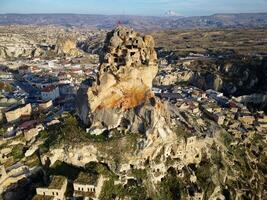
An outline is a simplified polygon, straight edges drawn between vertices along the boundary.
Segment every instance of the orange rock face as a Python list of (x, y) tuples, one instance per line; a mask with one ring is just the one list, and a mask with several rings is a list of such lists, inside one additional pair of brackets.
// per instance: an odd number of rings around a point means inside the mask
[(126, 110), (137, 106), (143, 103), (148, 99), (153, 96), (153, 92), (151, 90), (152, 86), (152, 82), (158, 72), (157, 59), (157, 55), (154, 49), (154, 39), (150, 36), (142, 36), (132, 30), (123, 27), (119, 27), (112, 32), (108, 34), (104, 49), (105, 51), (101, 58), (101, 64), (99, 70), (98, 84), (93, 85), (93, 87), (88, 90), (88, 102), (92, 112), (98, 111), (102, 109), (108, 109), (119, 108)]
[[(137, 33), (130, 29), (122, 27), (118, 27), (108, 34), (103, 49), (103, 53), (100, 57), (100, 65), (98, 74), (98, 78), (86, 91), (84, 101), (79, 108), (79, 115), (85, 124), (90, 124), (90, 130), (92, 134), (100, 134), (105, 130), (112, 130), (119, 127), (123, 130), (133, 133), (149, 134), (157, 126), (161, 124), (167, 124), (167, 114), (165, 111), (164, 106), (158, 98), (156, 98), (152, 90), (152, 83), (158, 71), (157, 56), (154, 46), (155, 46), (153, 37), (149, 36), (144, 36)], [(156, 135), (163, 135), (167, 132), (161, 127)]]
[(96, 111), (102, 109), (106, 108), (110, 109), (117, 108), (121, 108), (125, 110), (136, 107), (137, 106), (143, 103), (154, 95), (148, 88), (144, 87), (140, 86), (142, 87), (128, 88), (123, 90), (121, 94), (120, 94), (113, 92), (105, 99), (103, 101), (97, 108)]

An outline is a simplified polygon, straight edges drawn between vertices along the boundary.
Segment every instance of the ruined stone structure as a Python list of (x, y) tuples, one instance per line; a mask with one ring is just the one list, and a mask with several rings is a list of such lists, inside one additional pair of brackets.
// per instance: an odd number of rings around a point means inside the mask
[(152, 91), (152, 82), (158, 72), (157, 55), (154, 49), (154, 40), (150, 35), (143, 36), (130, 29), (121, 26), (108, 33), (103, 50), (103, 54), (99, 56), (101, 64), (99, 68), (98, 79), (87, 89), (80, 89), (78, 96), (78, 113), (80, 117), (85, 124), (91, 124), (91, 132), (94, 134), (100, 134), (106, 129), (110, 130), (118, 127), (133, 132), (144, 133), (148, 130), (154, 128), (158, 121), (162, 120), (163, 125), (169, 117), (165, 110), (165, 106), (155, 97)]

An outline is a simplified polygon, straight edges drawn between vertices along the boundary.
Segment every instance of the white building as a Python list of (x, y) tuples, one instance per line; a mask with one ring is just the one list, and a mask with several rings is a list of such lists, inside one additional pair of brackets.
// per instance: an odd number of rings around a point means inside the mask
[(102, 176), (100, 176), (93, 174), (88, 174), (81, 172), (78, 177), (73, 183), (74, 191), (74, 197), (78, 197), (82, 198), (86, 200), (93, 199), (98, 199), (99, 193), (100, 195), (101, 190), (104, 180)]
[(56, 86), (53, 85), (49, 86), (43, 89), (41, 93), (42, 100), (46, 101), (50, 100), (54, 100), (58, 98), (60, 96), (59, 89), (57, 86)]
[[(36, 192), (37, 194), (33, 199), (33, 200), (37, 199), (41, 199), (41, 197), (45, 197), (42, 199), (48, 199), (49, 196), (50, 197), (55, 197), (50, 199), (59, 200), (65, 200), (65, 194), (67, 187), (67, 180), (65, 177), (61, 176), (54, 176), (51, 182), (48, 187), (38, 188), (36, 188)], [(46, 196), (47, 198), (45, 198)]]

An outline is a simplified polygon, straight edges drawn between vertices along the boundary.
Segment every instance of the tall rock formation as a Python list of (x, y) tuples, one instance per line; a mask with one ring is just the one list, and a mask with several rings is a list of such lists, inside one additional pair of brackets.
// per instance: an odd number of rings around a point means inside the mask
[(143, 36), (129, 29), (120, 26), (108, 34), (103, 49), (103, 53), (100, 57), (100, 63), (99, 72), (97, 81), (93, 83), (90, 88), (81, 90), (78, 96), (78, 113), (80, 117), (85, 124), (90, 124), (92, 133), (99, 134), (106, 130), (111, 130), (118, 127), (129, 132), (148, 133), (156, 130), (158, 134), (164, 137), (170, 130), (166, 128), (168, 123), (168, 113), (166, 112), (165, 105), (161, 103), (159, 99), (157, 99), (152, 91), (152, 82), (158, 72), (157, 55), (154, 49), (154, 39), (150, 35)]
[(63, 37), (59, 37), (56, 43), (56, 48), (55, 50), (58, 55), (64, 55), (75, 56), (79, 56), (83, 55), (81, 51), (76, 47), (76, 41), (75, 39), (71, 37), (66, 37), (67, 36)]

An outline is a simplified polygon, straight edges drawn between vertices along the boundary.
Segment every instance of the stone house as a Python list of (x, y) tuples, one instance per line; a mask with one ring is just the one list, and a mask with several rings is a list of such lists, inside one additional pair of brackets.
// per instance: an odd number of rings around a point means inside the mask
[(45, 101), (41, 103), (39, 103), (38, 107), (39, 111), (45, 111), (49, 109), (53, 106), (53, 104), (52, 100), (47, 100), (49, 101)]
[(103, 177), (95, 174), (90, 174), (82, 172), (81, 171), (77, 178), (73, 183), (74, 192), (73, 196), (82, 198), (86, 200), (93, 199), (98, 199), (98, 197), (101, 191), (102, 186), (104, 181)]
[(202, 111), (203, 112), (210, 118), (216, 122), (220, 125), (223, 125), (225, 120), (225, 116), (221, 113), (221, 108), (212, 108), (206, 105), (201, 105), (200, 108)]
[(238, 117), (238, 120), (244, 124), (247, 125), (252, 125), (253, 124), (255, 120), (254, 116), (248, 115), (245, 115)]
[(76, 92), (75, 88), (73, 84), (61, 84), (60, 83), (59, 88), (60, 95), (75, 95), (76, 93)]
[(42, 100), (46, 101), (50, 100), (54, 100), (58, 98), (60, 96), (59, 89), (57, 86), (51, 85), (47, 87), (46, 86), (43, 90), (42, 88), (41, 94)]
[(71, 75), (69, 73), (63, 72), (59, 72), (58, 76), (57, 76), (59, 80), (59, 83), (62, 84), (68, 84), (72, 83), (73, 80)]
[(54, 200), (65, 200), (65, 194), (67, 187), (67, 180), (65, 177), (61, 176), (54, 176), (48, 187), (38, 188), (36, 188), (36, 191), (37, 195), (32, 199), (37, 199), (41, 197), (39, 196), (48, 197), (53, 197)]
[(22, 117), (29, 117), (31, 115), (32, 111), (32, 107), (30, 103), (28, 104), (22, 105), (10, 110), (6, 112), (5, 111), (5, 116), (8, 123), (17, 121), (18, 120)]

